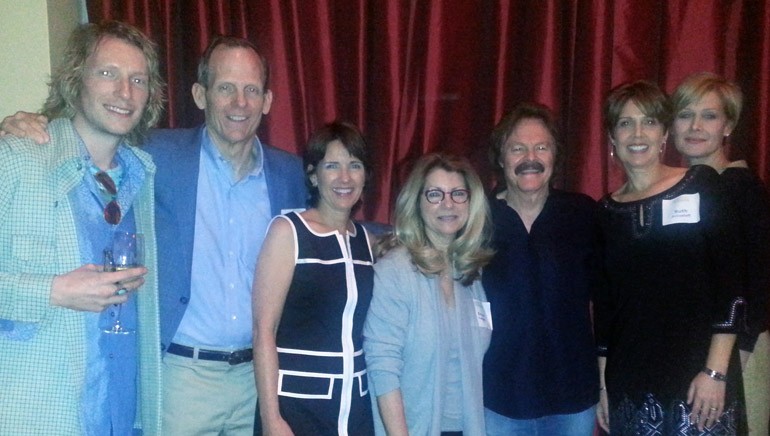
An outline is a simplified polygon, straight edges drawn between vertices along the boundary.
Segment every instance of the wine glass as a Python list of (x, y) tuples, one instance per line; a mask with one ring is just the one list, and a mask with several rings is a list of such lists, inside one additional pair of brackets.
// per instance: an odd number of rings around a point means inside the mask
[[(130, 268), (142, 266), (144, 262), (144, 242), (143, 235), (138, 233), (123, 232), (115, 231), (110, 246), (104, 250), (104, 271), (118, 271)], [(123, 305), (121, 303), (117, 308), (115, 319), (111, 325), (103, 330), (104, 333), (115, 334), (128, 334), (133, 332), (134, 330), (127, 328), (121, 324), (121, 310)]]

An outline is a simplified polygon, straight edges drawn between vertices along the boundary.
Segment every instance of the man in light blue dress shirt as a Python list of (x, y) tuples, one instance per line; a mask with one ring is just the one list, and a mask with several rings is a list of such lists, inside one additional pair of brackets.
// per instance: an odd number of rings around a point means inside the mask
[(156, 194), (161, 300), (161, 339), (165, 353), (163, 363), (164, 387), (164, 433), (171, 435), (203, 434), (251, 435), (253, 431), (256, 391), (252, 360), (251, 288), (258, 254), (268, 225), (272, 217), (288, 210), (304, 208), (307, 196), (302, 165), (299, 158), (260, 142), (255, 133), (261, 120), (270, 110), (272, 94), (268, 87), (268, 70), (266, 61), (247, 40), (226, 37), (214, 40), (204, 54), (198, 69), (198, 79), (192, 90), (196, 105), (205, 111), (206, 123), (200, 128), (160, 130), (153, 133), (147, 146), (157, 165)]

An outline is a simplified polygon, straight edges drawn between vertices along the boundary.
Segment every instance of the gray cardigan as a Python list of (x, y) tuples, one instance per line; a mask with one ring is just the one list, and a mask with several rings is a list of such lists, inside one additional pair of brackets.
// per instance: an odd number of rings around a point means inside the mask
[[(385, 431), (377, 406), (376, 397), (397, 389), (401, 390), (409, 433), (415, 435), (439, 435), (441, 431), (442, 389), (440, 382), (449, 350), (446, 341), (448, 333), (442, 330), (440, 320), (443, 303), (436, 276), (424, 276), (412, 263), (408, 252), (403, 246), (393, 250), (375, 264), (374, 294), (364, 328), (364, 347), (370, 388), (372, 396), (376, 435), (384, 435)], [(483, 356), (489, 344), (491, 330), (478, 325), (474, 300), (487, 302), (480, 280), (476, 281), (467, 288), (455, 280), (455, 298), (458, 330), (463, 398), (463, 433), (468, 436), (485, 435), (482, 383), (482, 370)]]

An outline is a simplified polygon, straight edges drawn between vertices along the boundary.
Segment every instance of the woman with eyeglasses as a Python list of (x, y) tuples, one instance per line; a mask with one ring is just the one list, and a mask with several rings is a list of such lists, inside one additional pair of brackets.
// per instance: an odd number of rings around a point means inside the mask
[(493, 254), (489, 246), (490, 225), (488, 207), (480, 179), (465, 159), (430, 153), (418, 161), (397, 199), (394, 234), (381, 245), (389, 250), (375, 266), (374, 294), (364, 328), (364, 347), (372, 395), (376, 396), (375, 418), (375, 434), (402, 435), (450, 435), (454, 434), (479, 435), (485, 434), (481, 375), (483, 356), (488, 346), (492, 327), (489, 308), (480, 280), (480, 271)]

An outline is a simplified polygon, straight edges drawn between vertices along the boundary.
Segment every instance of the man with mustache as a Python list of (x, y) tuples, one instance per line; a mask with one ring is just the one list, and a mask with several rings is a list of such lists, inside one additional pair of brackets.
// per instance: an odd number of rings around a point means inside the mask
[(599, 399), (599, 380), (589, 307), (593, 289), (601, 284), (598, 230), (594, 217), (595, 203), (589, 196), (557, 190), (550, 186), (560, 151), (554, 118), (546, 107), (536, 104), (520, 104), (504, 117), (494, 129), (489, 153), (491, 162), (498, 170), (503, 188), (490, 200), (494, 229), (495, 256), (482, 273), (483, 284), (490, 302), (494, 326), (490, 346), (485, 357), (483, 379), (487, 435), (592, 435), (594, 430), (594, 408)]

